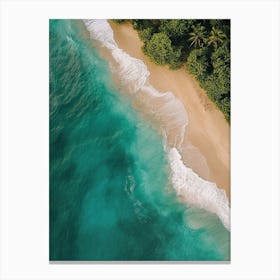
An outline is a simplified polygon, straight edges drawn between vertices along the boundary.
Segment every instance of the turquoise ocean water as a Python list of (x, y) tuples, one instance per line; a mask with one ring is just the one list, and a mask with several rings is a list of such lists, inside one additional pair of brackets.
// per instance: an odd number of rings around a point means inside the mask
[(126, 97), (122, 96), (113, 85), (108, 63), (100, 57), (98, 50), (94, 48), (88, 34), (81, 21), (67, 20), (50, 20), (50, 97), (50, 147), (49, 256), (50, 260), (174, 260), (204, 261), (229, 260), (230, 235), (215, 215), (190, 207), (179, 201), (170, 183), (168, 164), (162, 138), (152, 127), (137, 114)]

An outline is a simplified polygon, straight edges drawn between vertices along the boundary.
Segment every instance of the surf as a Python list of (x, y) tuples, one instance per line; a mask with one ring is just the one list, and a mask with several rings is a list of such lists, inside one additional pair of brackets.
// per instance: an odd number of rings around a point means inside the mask
[(183, 104), (180, 100), (176, 98), (172, 92), (161, 93), (149, 83), (149, 72), (146, 66), (142, 60), (132, 57), (119, 48), (115, 40), (113, 31), (107, 20), (96, 20), (90, 19), (83, 21), (93, 40), (109, 51), (113, 59), (110, 63), (110, 68), (116, 77), (122, 88), (132, 96), (144, 109), (146, 114), (151, 117), (154, 121), (160, 125), (161, 134), (166, 141), (165, 149), (168, 156), (169, 165), (172, 185), (178, 196), (182, 198), (187, 204), (206, 210), (217, 215), (226, 229), (230, 231), (230, 209), (228, 200), (225, 191), (219, 188), (216, 183), (207, 181), (203, 179), (190, 168), (185, 165), (180, 154), (181, 147), (188, 124), (188, 116)]

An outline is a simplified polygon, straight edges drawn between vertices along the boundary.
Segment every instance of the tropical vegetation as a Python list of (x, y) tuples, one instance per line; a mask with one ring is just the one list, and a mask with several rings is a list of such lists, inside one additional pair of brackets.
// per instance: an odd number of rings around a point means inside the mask
[(157, 64), (162, 65), (167, 65), (172, 69), (177, 69), (183, 67), (190, 73), (195, 76), (201, 86), (206, 92), (209, 97), (223, 113), (227, 121), (230, 121), (230, 20), (209, 20), (175, 19), (171, 20), (149, 19), (145, 19), (127, 20), (121, 19), (114, 21), (120, 24), (124, 22), (130, 22), (135, 30), (137, 30), (140, 38), (143, 42), (143, 52), (147, 55)]

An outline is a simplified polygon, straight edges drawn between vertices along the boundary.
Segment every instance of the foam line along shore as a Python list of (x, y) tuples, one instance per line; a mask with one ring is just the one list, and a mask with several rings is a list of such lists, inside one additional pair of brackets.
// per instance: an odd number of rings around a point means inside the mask
[[(212, 181), (217, 183), (218, 187), (225, 190), (230, 201), (230, 128), (223, 115), (209, 99), (198, 83), (184, 68), (174, 71), (170, 70), (166, 67), (157, 65), (150, 60), (143, 52), (141, 48), (144, 43), (140, 40), (136, 31), (132, 28), (131, 24), (126, 23), (119, 25), (110, 20), (109, 23), (114, 32), (114, 38), (120, 48), (130, 55), (143, 61), (150, 73), (149, 82), (158, 90), (162, 92), (171, 91), (182, 102), (188, 113), (189, 122), (185, 135), (183, 148), (181, 152), (184, 162), (191, 166), (193, 170), (206, 180)], [(207, 170), (208, 165), (209, 171)]]
[[(223, 145), (218, 145), (216, 140), (214, 142), (217, 146), (212, 149), (213, 141), (211, 141), (214, 136), (215, 140), (229, 128), (224, 125), (222, 118), (218, 118), (218, 125), (222, 124), (222, 129), (219, 130), (217, 125), (211, 120), (216, 117), (222, 117), (214, 110), (211, 111), (211, 117), (205, 118), (209, 121), (205, 123), (203, 111), (199, 118), (194, 118), (195, 115), (199, 115), (200, 112), (195, 112), (201, 104), (201, 100), (193, 98), (193, 100), (182, 98), (178, 92), (182, 92), (180, 79), (181, 72), (173, 72), (168, 70), (169, 76), (177, 75), (177, 79), (174, 83), (173, 77), (165, 79), (167, 70), (160, 66), (160, 77), (154, 78), (155, 71), (143, 56), (139, 59), (139, 39), (134, 49), (138, 51), (132, 56), (124, 46), (127, 42), (121, 43), (121, 36), (117, 36), (116, 27), (105, 20), (85, 20), (84, 22), (93, 39), (98, 42), (111, 53), (112, 58), (111, 69), (117, 77), (122, 87), (127, 90), (141, 107), (145, 113), (150, 115), (160, 126), (163, 135), (166, 139), (167, 143), (166, 151), (169, 159), (171, 179), (174, 188), (179, 196), (182, 197), (187, 204), (202, 208), (210, 212), (216, 213), (226, 228), (229, 230), (229, 203), (226, 193), (228, 184), (224, 183), (227, 179), (228, 172), (227, 167), (229, 154), (224, 139), (220, 139)], [(210, 169), (209, 180), (203, 179), (199, 171), (203, 169), (202, 159), (205, 155), (206, 161), (206, 167)], [(125, 34), (130, 43), (130, 47), (135, 43), (136, 39), (132, 29), (126, 26)], [(190, 149), (185, 148), (193, 146), (197, 148), (196, 153), (192, 153), (194, 164), (190, 163), (190, 167), (185, 165), (185, 160), (190, 154)], [(162, 92), (164, 81), (169, 83), (169, 87)], [(216, 173), (220, 174), (220, 179), (214, 181)], [(201, 128), (205, 136), (197, 140), (200, 137)], [(211, 152), (205, 153), (205, 149), (210, 151)], [(116, 37), (119, 37), (116, 43)], [(206, 141), (209, 136), (210, 140)]]

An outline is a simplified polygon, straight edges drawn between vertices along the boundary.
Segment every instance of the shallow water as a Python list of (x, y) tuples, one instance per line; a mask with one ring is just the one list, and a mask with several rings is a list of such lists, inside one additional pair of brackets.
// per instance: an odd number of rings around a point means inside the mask
[(179, 200), (171, 184), (168, 161), (162, 136), (134, 110), (128, 97), (119, 93), (112, 83), (112, 78), (108, 63), (99, 56), (98, 50), (93, 48), (91, 40), (81, 22), (72, 20), (50, 20), (50, 260), (222, 260), (229, 260), (229, 234), (216, 215), (189, 206)]

